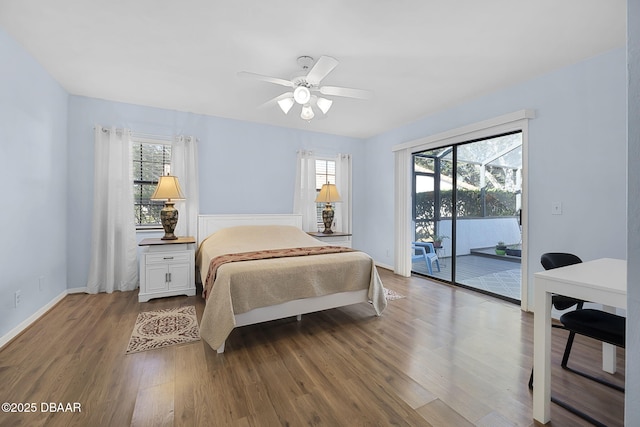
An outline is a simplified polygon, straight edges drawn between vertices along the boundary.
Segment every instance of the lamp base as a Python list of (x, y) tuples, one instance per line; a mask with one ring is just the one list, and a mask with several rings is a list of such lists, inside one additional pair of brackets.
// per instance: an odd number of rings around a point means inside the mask
[(160, 240), (175, 240), (178, 238), (174, 233), (174, 231), (178, 221), (178, 211), (174, 207), (174, 202), (166, 201), (163, 209), (161, 209), (161, 223), (166, 234)]
[(325, 229), (321, 232), (324, 234), (333, 234), (333, 231), (331, 229), (334, 217), (334, 211), (330, 203), (327, 203), (325, 207), (322, 212), (322, 216)]

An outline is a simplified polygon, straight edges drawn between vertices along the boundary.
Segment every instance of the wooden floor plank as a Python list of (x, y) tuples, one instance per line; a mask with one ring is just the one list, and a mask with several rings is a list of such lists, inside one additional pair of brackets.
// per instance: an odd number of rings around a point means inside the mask
[(173, 382), (166, 382), (161, 384), (141, 389), (136, 400), (136, 404), (131, 423), (131, 427), (172, 427), (174, 424), (174, 386)]

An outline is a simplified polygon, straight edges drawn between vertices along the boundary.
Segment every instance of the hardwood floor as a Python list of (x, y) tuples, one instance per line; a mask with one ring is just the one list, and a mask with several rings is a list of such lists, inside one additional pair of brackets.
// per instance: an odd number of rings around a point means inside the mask
[[(342, 426), (533, 426), (531, 394), (526, 385), (531, 371), (533, 316), (512, 304), (417, 277), (403, 278), (379, 269), (385, 286), (407, 297), (390, 302), (382, 317), (375, 317), (368, 303), (303, 316), (302, 321), (286, 319), (233, 330), (223, 355), (218, 355), (204, 341), (128, 355), (124, 354), (138, 312), (195, 304), (200, 319), (205, 302), (199, 297), (175, 297), (137, 303), (137, 292), (91, 295), (69, 295), (40, 320), (0, 351), (1, 402), (36, 403), (36, 413), (0, 413), (1, 426), (296, 426), (307, 425)], [(622, 426), (624, 395), (560, 369), (559, 364), (567, 333), (553, 329), (553, 394), (579, 407), (609, 426)], [(624, 351), (619, 351), (620, 372), (613, 376), (600, 372), (599, 343), (578, 336), (569, 364), (624, 384)], [(552, 426), (580, 426), (588, 424), (559, 407), (552, 404)], [(41, 402), (80, 403), (82, 412), (41, 412)]]

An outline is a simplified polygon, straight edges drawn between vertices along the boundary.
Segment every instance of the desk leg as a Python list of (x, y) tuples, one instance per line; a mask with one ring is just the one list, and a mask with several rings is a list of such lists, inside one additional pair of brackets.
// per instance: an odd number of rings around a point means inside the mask
[(551, 395), (550, 391), (551, 367), (551, 294), (545, 291), (545, 287), (540, 279), (534, 279), (535, 290), (534, 325), (534, 374), (533, 407), (533, 418), (538, 421), (544, 424), (550, 421), (550, 415)]
[[(617, 371), (617, 361), (616, 346), (606, 343), (602, 343), (602, 369), (606, 372), (613, 374)], [(617, 313), (615, 307), (609, 306), (603, 306), (603, 311), (611, 313)]]

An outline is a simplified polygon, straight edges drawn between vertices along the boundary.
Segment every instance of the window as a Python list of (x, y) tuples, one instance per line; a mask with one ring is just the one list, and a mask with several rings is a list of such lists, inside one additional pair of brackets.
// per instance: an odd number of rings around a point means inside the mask
[(158, 177), (169, 173), (171, 161), (171, 145), (158, 142), (158, 143), (134, 142), (133, 141), (132, 147), (133, 188), (134, 202), (134, 212), (137, 228), (156, 228), (161, 227), (160, 216), (160, 211), (164, 205), (164, 201), (152, 201), (150, 198), (154, 191), (158, 182)]
[[(316, 195), (319, 193), (323, 185), (327, 183), (332, 184), (336, 184), (336, 162), (332, 160), (327, 160), (315, 159), (316, 179)], [(316, 221), (320, 231), (325, 227), (322, 219), (322, 211), (325, 207), (325, 203), (316, 203)]]
[(294, 194), (293, 212), (302, 216), (302, 229), (309, 232), (323, 231), (324, 227), (322, 220), (322, 210), (325, 205), (315, 203), (318, 193), (324, 184), (329, 183), (336, 186), (342, 202), (334, 204), (334, 231), (345, 233), (351, 233), (352, 222), (351, 211), (351, 170), (352, 160), (350, 154), (340, 154), (333, 156), (315, 156), (313, 152), (300, 150), (297, 154), (296, 179), (297, 184)]

